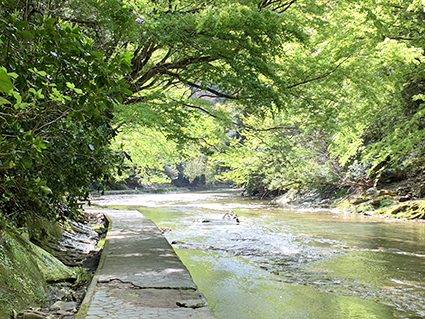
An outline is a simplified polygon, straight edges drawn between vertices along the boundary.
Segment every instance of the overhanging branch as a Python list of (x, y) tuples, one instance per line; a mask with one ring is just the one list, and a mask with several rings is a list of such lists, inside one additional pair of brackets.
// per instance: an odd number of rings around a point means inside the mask
[(328, 76), (337, 71), (337, 70), (345, 61), (349, 59), (349, 57), (347, 57), (342, 61), (333, 69), (319, 76), (294, 84), (287, 87), (289, 89), (315, 81), (319, 80)]
[[(258, 6), (260, 11), (261, 10), (266, 8), (270, 8), (270, 9), (279, 13), (282, 13), (288, 10), (297, 0), (286, 1), (278, 0), (265, 0), (260, 2)], [(276, 5), (275, 8), (271, 6)]]
[[(178, 61), (167, 63), (159, 64), (151, 68), (138, 78), (132, 86), (131, 91), (136, 92), (141, 91), (141, 88), (151, 79), (160, 74), (165, 75), (163, 74), (174, 76), (172, 77), (176, 78), (176, 74), (181, 81), (177, 73), (170, 72), (170, 70), (177, 70), (186, 69), (190, 65), (198, 63), (212, 62), (218, 59), (210, 56), (205, 56), (203, 57), (192, 57)], [(132, 78), (136, 78), (138, 72), (132, 72)]]

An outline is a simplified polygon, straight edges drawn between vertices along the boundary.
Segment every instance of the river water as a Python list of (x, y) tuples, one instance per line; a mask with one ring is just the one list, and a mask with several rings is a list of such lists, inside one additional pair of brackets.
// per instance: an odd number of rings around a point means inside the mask
[[(164, 234), (192, 275), (195, 282), (208, 300), (217, 319), (273, 319), (277, 318), (352, 319), (425, 318), (425, 223), (393, 221), (357, 215), (326, 211), (288, 210), (271, 205), (267, 202), (241, 198), (233, 191), (211, 191), (205, 192), (169, 194), (114, 195), (101, 198), (98, 204), (120, 208), (137, 209), (159, 226), (171, 229)], [(223, 215), (231, 210), (239, 216), (240, 222), (222, 219)]]

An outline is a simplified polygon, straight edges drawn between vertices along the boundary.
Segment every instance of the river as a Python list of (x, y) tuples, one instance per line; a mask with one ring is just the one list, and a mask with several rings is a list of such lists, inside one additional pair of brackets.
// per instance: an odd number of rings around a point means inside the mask
[[(345, 213), (330, 211), (287, 210), (261, 201), (239, 197), (235, 191), (209, 191), (171, 194), (108, 195), (97, 201), (101, 205), (119, 208), (137, 209), (160, 227), (172, 229), (164, 234), (192, 275), (195, 282), (206, 297), (217, 319), (266, 319), (289, 318), (340, 319), (425, 318), (425, 223), (393, 221)], [(222, 219), (223, 215), (231, 210), (239, 216), (240, 222)]]

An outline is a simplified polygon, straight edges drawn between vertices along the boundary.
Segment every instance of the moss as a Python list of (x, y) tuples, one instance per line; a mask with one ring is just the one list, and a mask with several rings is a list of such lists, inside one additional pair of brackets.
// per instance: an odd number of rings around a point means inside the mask
[(393, 202), (394, 200), (390, 198), (386, 198), (379, 201), (381, 202), (379, 204), (380, 208), (386, 207), (390, 206)]
[(91, 282), (93, 278), (93, 273), (81, 267), (74, 267), (73, 270), (76, 275), (76, 280), (74, 284), (75, 286), (79, 286)]
[(31, 305), (40, 305), (46, 300), (45, 291), (47, 280), (60, 280), (75, 276), (73, 272), (45, 251), (31, 243), (23, 236), (19, 234), (5, 232), (0, 235), (0, 319), (10, 318), (13, 310), (19, 311)]
[(386, 210), (385, 215), (389, 217), (403, 218), (408, 219), (425, 219), (425, 200), (412, 200), (414, 201), (403, 202), (396, 205), (391, 206), (390, 208)]
[(46, 281), (52, 282), (65, 281), (71, 279), (75, 279), (76, 277), (75, 273), (68, 267), (52, 255), (41, 248), (29, 242), (27, 248), (30, 253), (32, 253), (32, 258), (38, 267), (43, 276)]
[(96, 247), (97, 248), (103, 247), (105, 243), (105, 239), (104, 238), (100, 240), (99, 241), (97, 244)]
[(13, 310), (18, 310), (32, 304), (37, 303), (37, 298), (44, 296), (44, 291), (46, 283), (42, 275), (37, 266), (34, 262), (26, 247), (25, 240), (18, 235), (10, 234), (5, 233), (1, 238), (0, 253), (0, 260), (3, 260), (0, 264), (0, 319), (9, 318)]
[(351, 204), (349, 200), (347, 199), (344, 200), (339, 202), (336, 206), (336, 208), (341, 209), (346, 209), (352, 206), (351, 205)]
[(31, 230), (30, 237), (35, 239), (39, 242), (41, 242), (47, 238), (52, 237), (50, 236), (57, 237), (61, 237), (61, 227), (57, 222), (53, 222), (48, 219), (43, 217), (38, 216), (36, 217), (29, 217), (27, 221), (28, 229)]
[(354, 208), (356, 212), (360, 212), (373, 211), (375, 210), (374, 206), (370, 204), (364, 203), (366, 204), (363, 204), (359, 205)]

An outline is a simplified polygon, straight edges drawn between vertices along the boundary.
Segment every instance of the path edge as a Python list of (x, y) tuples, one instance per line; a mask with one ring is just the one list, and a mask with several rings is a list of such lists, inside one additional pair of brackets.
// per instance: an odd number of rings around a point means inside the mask
[[(110, 230), (112, 226), (112, 221), (106, 213), (102, 213), (108, 222), (107, 234), (105, 238), (105, 241), (101, 255), (98, 266), (93, 277), (91, 282), (87, 289), (85, 296), (82, 302), (76, 315), (75, 319), (82, 319), (86, 318), (88, 312), (94, 295), (96, 286), (98, 282), (99, 274), (105, 262), (107, 255), (109, 247), (110, 234)], [(99, 208), (84, 208), (85, 211), (89, 211), (91, 210), (102, 211), (102, 208), (98, 207)]]

